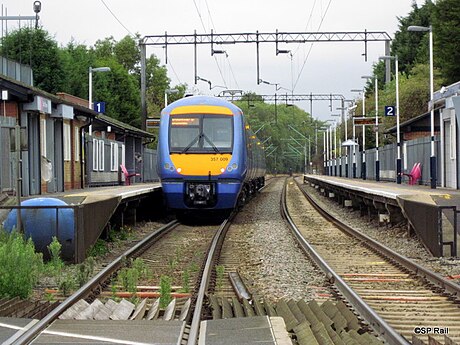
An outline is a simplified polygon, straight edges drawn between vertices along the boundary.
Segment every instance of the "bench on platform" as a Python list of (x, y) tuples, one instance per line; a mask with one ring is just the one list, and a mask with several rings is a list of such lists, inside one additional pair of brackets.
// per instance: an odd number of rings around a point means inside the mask
[(131, 177), (141, 176), (140, 175), (140, 173), (132, 172), (131, 174), (122, 163), (120, 166), (120, 167), (125, 177), (125, 185), (130, 185), (131, 183), (130, 181)]
[(411, 185), (415, 185), (421, 177), (421, 163), (417, 162), (416, 164), (415, 162), (410, 173), (402, 173), (402, 175), (407, 176), (408, 176), (409, 180), (408, 184)]

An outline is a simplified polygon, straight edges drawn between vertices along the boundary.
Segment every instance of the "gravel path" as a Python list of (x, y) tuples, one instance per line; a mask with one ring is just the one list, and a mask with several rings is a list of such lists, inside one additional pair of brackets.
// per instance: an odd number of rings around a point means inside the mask
[(276, 178), (253, 200), (243, 208), (234, 221), (230, 231), (239, 233), (247, 238), (247, 244), (241, 247), (237, 255), (246, 259), (241, 262), (239, 272), (249, 284), (250, 291), (259, 296), (263, 296), (275, 302), (282, 298), (304, 299), (308, 301), (317, 298), (319, 293), (328, 292), (325, 275), (313, 265), (298, 246), (291, 232), (280, 215), (279, 208), (281, 192), (284, 184), (284, 178)]

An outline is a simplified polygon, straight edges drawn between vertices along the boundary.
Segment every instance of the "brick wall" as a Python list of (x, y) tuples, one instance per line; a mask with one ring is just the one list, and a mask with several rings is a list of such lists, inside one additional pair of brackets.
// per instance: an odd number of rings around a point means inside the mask
[(18, 113), (18, 104), (15, 102), (4, 102), (6, 103), (0, 102), (0, 116), (4, 116), (6, 114), (7, 117), (12, 117), (16, 118)]
[[(416, 132), (412, 132), (402, 133), (402, 137), (404, 141), (412, 140), (425, 137), (429, 137), (430, 135), (430, 133), (425, 131), (418, 131)], [(436, 132), (435, 135), (437, 134)]]

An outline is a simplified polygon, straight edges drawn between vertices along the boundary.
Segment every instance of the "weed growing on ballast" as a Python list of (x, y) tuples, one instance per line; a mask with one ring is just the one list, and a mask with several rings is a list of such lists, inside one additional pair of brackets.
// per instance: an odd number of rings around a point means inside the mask
[(171, 277), (163, 275), (160, 278), (160, 307), (162, 308), (166, 308), (171, 301), (172, 299), (171, 293), (172, 291), (172, 286), (171, 288), (172, 281)]

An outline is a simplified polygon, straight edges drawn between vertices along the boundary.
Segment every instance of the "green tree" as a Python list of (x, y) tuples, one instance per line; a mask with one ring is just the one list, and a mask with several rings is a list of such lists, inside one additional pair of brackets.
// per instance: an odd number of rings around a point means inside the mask
[(84, 99), (87, 99), (89, 94), (88, 85), (88, 70), (90, 66), (94, 66), (94, 55), (85, 45), (76, 43), (75, 41), (70, 41), (67, 46), (60, 49), (60, 56), (65, 73), (65, 84), (61, 91), (77, 96)]
[(432, 18), (434, 41), (434, 55), (436, 64), (441, 70), (441, 74), (444, 79), (446, 84), (451, 84), (460, 80), (460, 51), (459, 47), (460, 37), (460, 2), (457, 0), (440, 0), (436, 2)]
[(112, 57), (107, 59), (96, 60), (94, 66), (106, 66), (111, 68), (111, 71), (106, 73), (97, 73), (93, 74), (93, 101), (102, 101), (106, 102), (106, 109), (107, 115), (125, 123), (138, 127), (140, 127), (140, 93), (138, 84), (135, 76), (129, 74), (127, 70)]
[[(307, 158), (309, 150), (311, 159), (314, 163), (320, 155), (320, 151), (315, 145), (315, 140), (316, 130), (322, 126), (323, 122), (315, 120), (308, 113), (294, 105), (288, 104), (269, 104), (264, 102), (261, 96), (251, 93), (243, 95), (240, 101), (235, 102), (242, 110), (253, 132), (257, 132), (257, 136), (262, 144), (263, 141), (265, 149), (271, 146), (270, 152), (274, 147), (276, 149), (267, 161), (267, 169), (271, 172), (288, 172), (290, 168), (294, 171), (303, 171), (305, 159), (304, 150), (307, 149)], [(303, 135), (301, 136), (290, 128), (290, 125)], [(307, 141), (304, 137), (308, 137)]]
[(55, 40), (50, 36), (48, 32), (40, 28), (36, 29), (30, 28), (24, 28), (13, 31), (2, 39), (1, 54), (6, 57), (24, 64), (30, 65), (33, 70), (34, 76), (34, 85), (43, 90), (51, 93), (55, 93), (63, 90), (65, 85), (65, 73), (62, 62), (60, 58), (59, 48)]
[(391, 46), (391, 53), (393, 56), (397, 55), (399, 60), (399, 71), (408, 74), (413, 66), (417, 63), (428, 63), (429, 58), (428, 51), (428, 47), (427, 34), (426, 37), (421, 33), (411, 32), (406, 29), (412, 25), (424, 26), (428, 27), (431, 23), (431, 18), (433, 11), (434, 5), (431, 0), (427, 0), (423, 6), (419, 8), (415, 2), (412, 4), (412, 10), (407, 17), (402, 17), (398, 18), (400, 23), (398, 32), (395, 33), (395, 37)]
[(114, 45), (113, 50), (114, 55), (118, 62), (130, 73), (139, 73), (140, 65), (140, 51), (139, 46), (137, 42), (140, 38), (138, 34), (135, 40), (130, 36), (126, 36)]

